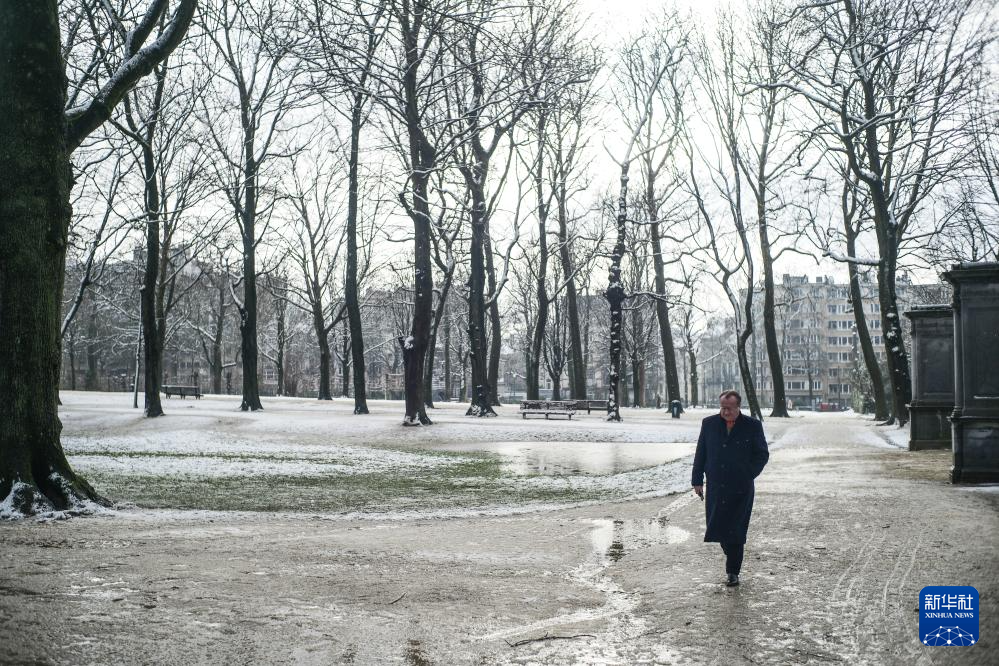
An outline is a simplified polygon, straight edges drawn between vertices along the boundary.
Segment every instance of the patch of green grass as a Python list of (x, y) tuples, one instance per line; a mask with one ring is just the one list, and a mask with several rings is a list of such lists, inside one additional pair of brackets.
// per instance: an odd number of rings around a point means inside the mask
[(134, 475), (93, 471), (85, 476), (102, 494), (116, 501), (133, 503), (141, 507), (215, 510), (317, 512), (332, 513), (366, 511), (438, 510), (536, 503), (566, 503), (597, 499), (604, 496), (601, 492), (506, 483), (498, 458), (487, 454), (462, 455), (460, 463), (404, 474), (386, 473), (328, 476), (267, 475), (234, 477), (197, 477)]

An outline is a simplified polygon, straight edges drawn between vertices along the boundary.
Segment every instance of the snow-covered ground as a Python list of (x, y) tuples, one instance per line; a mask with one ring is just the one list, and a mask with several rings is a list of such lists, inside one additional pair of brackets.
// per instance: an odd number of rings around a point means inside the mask
[(63, 445), (75, 469), (116, 500), (152, 508), (303, 511), (337, 515), (410, 514), (417, 510), (445, 516), (530, 510), (545, 506), (662, 495), (684, 489), (701, 418), (713, 410), (691, 410), (679, 420), (653, 409), (624, 409), (624, 423), (607, 423), (602, 413), (578, 414), (571, 419), (522, 419), (516, 405), (500, 407), (498, 418), (467, 418), (464, 405), (442, 404), (430, 412), (433, 426), (402, 427), (402, 402), (371, 400), (369, 416), (352, 415), (352, 400), (325, 402), (296, 398), (268, 398), (262, 412), (239, 412), (237, 396), (207, 396), (201, 400), (164, 400), (166, 416), (148, 420), (130, 406), (131, 395), (116, 393), (62, 392)]
[[(445, 403), (430, 411), (433, 426), (404, 427), (401, 401), (369, 400), (370, 415), (354, 416), (352, 400), (320, 401), (302, 398), (266, 398), (263, 412), (239, 412), (237, 396), (207, 396), (200, 400), (164, 400), (166, 416), (146, 420), (125, 393), (69, 392), (62, 393), (63, 446), (73, 467), (120, 506), (134, 506), (144, 510), (308, 512), (320, 516), (405, 518), (509, 514), (553, 507), (661, 496), (684, 490), (689, 486), (689, 467), (702, 418), (715, 410), (693, 408), (676, 420), (661, 410), (624, 408), (622, 423), (607, 422), (602, 413), (578, 413), (571, 419), (522, 418), (516, 405), (501, 406), (498, 418), (468, 418), (465, 405)], [(865, 419), (851, 413), (807, 413), (766, 421), (765, 430), (776, 449), (811, 436), (808, 424)], [(894, 428), (860, 429), (858, 440), (875, 447), (907, 447), (908, 430)]]

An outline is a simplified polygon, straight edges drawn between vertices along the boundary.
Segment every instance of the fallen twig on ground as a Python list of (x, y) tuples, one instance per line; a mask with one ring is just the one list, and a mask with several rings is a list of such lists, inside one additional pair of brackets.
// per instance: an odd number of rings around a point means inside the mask
[(508, 646), (512, 648), (535, 642), (554, 640), (567, 640), (586, 637), (592, 638), (596, 638), (595, 635), (587, 634), (581, 634), (566, 636), (550, 635), (546, 633), (544, 636), (536, 638), (525, 639), (511, 643), (507, 641)]

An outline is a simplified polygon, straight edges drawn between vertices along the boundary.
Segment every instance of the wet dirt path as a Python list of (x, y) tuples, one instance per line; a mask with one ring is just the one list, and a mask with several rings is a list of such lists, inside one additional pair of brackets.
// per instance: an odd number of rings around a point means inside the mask
[[(0, 525), (0, 662), (78, 663), (635, 664), (774, 664), (803, 663), (898, 664), (995, 664), (999, 655), (999, 496), (947, 485), (947, 456), (939, 452), (910, 453), (871, 446), (875, 428), (845, 417), (793, 425), (781, 435), (759, 486), (741, 588), (724, 588), (721, 549), (702, 542), (703, 506), (690, 494), (506, 517), (413, 521), (354, 521), (248, 514), (134, 514), (44, 524)], [(917, 592), (930, 584), (974, 584), (982, 598), (981, 642), (970, 649), (925, 648), (917, 642)]]

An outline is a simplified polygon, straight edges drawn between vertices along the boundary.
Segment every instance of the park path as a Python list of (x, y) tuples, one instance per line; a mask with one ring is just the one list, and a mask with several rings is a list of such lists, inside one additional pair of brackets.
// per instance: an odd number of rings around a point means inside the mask
[[(648, 631), (637, 638), (619, 642), (610, 634), (602, 647), (555, 645), (541, 649), (541, 662), (643, 663), (750, 664), (822, 663), (877, 664), (993, 664), (999, 662), (999, 495), (956, 487), (947, 483), (949, 452), (909, 452), (887, 447), (877, 427), (855, 419), (841, 418), (789, 426), (777, 439), (769, 465), (758, 483), (756, 504), (740, 588), (723, 588), (723, 558), (717, 545), (702, 543), (702, 507), (688, 495), (674, 499), (669, 524), (695, 533), (695, 538), (679, 543), (620, 549), (627, 553), (608, 570), (608, 576), (622, 589), (642, 600), (632, 611)], [(982, 598), (981, 644), (954, 651), (922, 646), (918, 639), (918, 592), (925, 585), (974, 585)], [(617, 515), (620, 520), (655, 514), (656, 503), (633, 503)]]
[[(507, 516), (442, 520), (360, 521), (261, 514), (129, 513), (46, 524), (20, 523), (0, 527), (0, 662), (76, 663), (535, 664), (777, 664), (800, 663), (899, 664), (991, 664), (999, 661), (999, 495), (948, 485), (946, 452), (911, 453), (888, 447), (876, 427), (854, 417), (813, 417), (767, 426), (776, 442), (769, 465), (760, 480), (741, 588), (724, 588), (721, 549), (701, 541), (704, 508), (691, 494)], [(981, 643), (971, 648), (925, 648), (918, 643), (917, 591), (935, 583), (975, 585), (982, 598)]]

